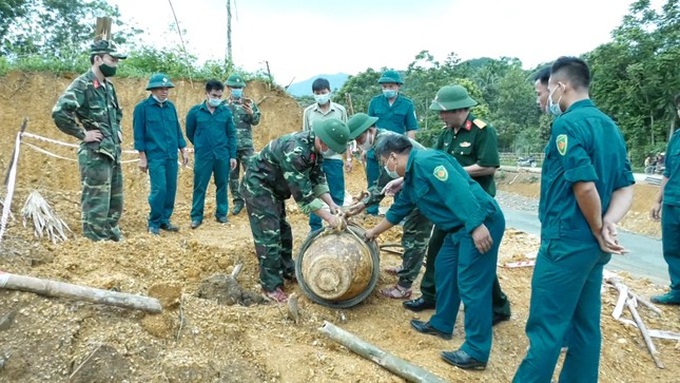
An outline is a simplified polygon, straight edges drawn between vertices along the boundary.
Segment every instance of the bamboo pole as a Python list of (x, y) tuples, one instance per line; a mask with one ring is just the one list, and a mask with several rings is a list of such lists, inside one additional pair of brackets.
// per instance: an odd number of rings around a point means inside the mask
[(662, 369), (666, 368), (665, 367), (662, 362), (659, 358), (659, 353), (655, 346), (651, 337), (643, 321), (633, 303), (633, 299), (628, 299), (626, 303), (631, 313), (636, 324), (642, 335), (649, 352), (658, 368)]
[(411, 382), (443, 383), (448, 382), (420, 367), (414, 365), (404, 360), (384, 351), (346, 331), (325, 320), (323, 326), (319, 328), (320, 332), (349, 349), (353, 352), (377, 364), (391, 372)]
[(6, 192), (2, 210), (2, 214), (0, 218), (0, 243), (1, 243), (8, 224), (9, 217), (11, 213), (11, 206), (14, 190), (18, 165), (18, 161), (20, 152), (20, 147), (23, 135), (27, 127), (28, 118), (24, 118), (23, 122), (17, 135), (15, 141), (15, 145), (11, 160), (5, 180)]
[(0, 272), (0, 289), (7, 289), (30, 292), (46, 296), (71, 298), (95, 303), (140, 310), (152, 313), (159, 313), (163, 311), (160, 303), (157, 299), (144, 296), (99, 289), (91, 287), (64, 283), (56, 281)]

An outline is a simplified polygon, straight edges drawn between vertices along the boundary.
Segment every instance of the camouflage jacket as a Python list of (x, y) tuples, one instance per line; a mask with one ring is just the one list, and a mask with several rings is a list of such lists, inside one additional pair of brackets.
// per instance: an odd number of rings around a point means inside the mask
[[(81, 150), (86, 149), (92, 150), (108, 156), (115, 161), (120, 161), (121, 142), (122, 134), (120, 124), (122, 117), (122, 109), (118, 102), (114, 86), (110, 81), (106, 80), (105, 86), (98, 80), (93, 71), (89, 71), (75, 79), (58, 99), (52, 111), (52, 116), (57, 126), (60, 130), (81, 140)], [(101, 142), (82, 142), (85, 134), (82, 128), (86, 130), (99, 130), (103, 136)], [(78, 121), (83, 127), (78, 126)]]
[(260, 121), (260, 112), (255, 102), (250, 102), (253, 113), (252, 115), (248, 115), (242, 107), (242, 102), (243, 98), (236, 100), (230, 97), (227, 102), (227, 106), (231, 110), (235, 127), (237, 132), (237, 149), (248, 148), (253, 148), (252, 126), (258, 125)]
[(292, 195), (303, 212), (308, 214), (323, 207), (323, 203), (318, 197), (329, 191), (325, 175), (322, 169), (323, 160), (314, 147), (315, 135), (312, 131), (288, 134), (273, 140), (252, 158), (248, 166), (246, 187), (255, 187), (264, 186), (273, 191), (275, 197), (283, 200), (287, 199)]
[[(366, 206), (374, 205), (380, 203), (385, 195), (381, 193), (383, 188), (387, 185), (387, 183), (393, 180), (386, 172), (383, 166), (379, 166), (379, 176), (376, 182), (368, 188), (369, 195), (361, 202)], [(380, 141), (388, 135), (399, 134), (385, 129), (378, 128), (376, 131), (376, 136), (374, 140), (374, 143), (371, 149), (375, 149)], [(409, 138), (414, 149), (424, 150), (426, 148), (416, 141)]]

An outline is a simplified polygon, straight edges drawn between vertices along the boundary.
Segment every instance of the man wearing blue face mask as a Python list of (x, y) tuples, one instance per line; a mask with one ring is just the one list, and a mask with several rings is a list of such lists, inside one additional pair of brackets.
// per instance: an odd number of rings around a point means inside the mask
[[(413, 102), (399, 93), (403, 81), (401, 76), (397, 71), (391, 70), (387, 70), (382, 75), (378, 81), (382, 89), (382, 94), (375, 96), (370, 101), (367, 114), (372, 117), (379, 117), (376, 126), (379, 128), (406, 135), (411, 139), (415, 139), (415, 135), (418, 125)], [(379, 175), (379, 166), (372, 149), (366, 153), (366, 174), (369, 189), (377, 180)], [(368, 214), (377, 215), (378, 211), (378, 206), (373, 206), (367, 209)]]
[[(312, 91), (316, 102), (304, 109), (303, 116), (303, 131), (308, 131), (312, 130), (313, 123), (334, 118), (347, 123), (347, 113), (345, 107), (337, 103), (331, 101), (331, 92), (329, 80), (322, 78), (317, 78), (312, 85)], [(345, 184), (343, 168), (343, 155), (330, 150), (323, 154), (324, 159), (322, 167), (325, 174), (332, 199), (338, 206), (343, 206), (345, 195)], [(310, 214), (309, 223), (312, 232), (322, 228), (321, 218), (314, 214)], [(351, 170), (351, 154), (346, 154), (347, 167)]]
[(215, 216), (218, 223), (227, 223), (228, 202), (227, 187), (230, 171), (236, 168), (237, 144), (237, 135), (231, 112), (223, 103), (222, 97), (224, 86), (220, 81), (214, 79), (208, 81), (205, 87), (206, 97), (205, 101), (191, 108), (187, 115), (185, 124), (187, 137), (194, 146), (195, 153), (193, 198), (191, 213), (191, 228), (196, 229), (202, 224), (206, 189), (213, 173), (216, 190), (216, 207)]
[(541, 224), (541, 243), (532, 279), (532, 293), (526, 331), (530, 347), (512, 382), (550, 382), (567, 332), (569, 346), (559, 378), (560, 382), (598, 382), (601, 335), (600, 329), (601, 299), (600, 295), (603, 267), (610, 259), (612, 254), (622, 254), (626, 250), (619, 244), (616, 233), (616, 224), (626, 213), (632, 201), (634, 180), (622, 135), (616, 124), (596, 107), (589, 98), (590, 70), (583, 60), (572, 57), (561, 57), (552, 65), (548, 86), (548, 110), (557, 117), (554, 121), (542, 168), (539, 213)]

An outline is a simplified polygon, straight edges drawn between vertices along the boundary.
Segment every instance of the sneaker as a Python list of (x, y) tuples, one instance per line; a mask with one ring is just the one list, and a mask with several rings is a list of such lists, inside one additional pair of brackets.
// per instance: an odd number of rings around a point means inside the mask
[(263, 295), (266, 299), (272, 300), (278, 303), (283, 303), (287, 301), (288, 297), (286, 293), (282, 291), (281, 287), (277, 287), (275, 290), (271, 291), (265, 291)]
[(202, 221), (194, 220), (192, 220), (191, 223), (191, 229), (195, 229), (199, 227), (202, 223)]
[(398, 285), (394, 285), (394, 286), (380, 290), (381, 294), (386, 297), (396, 299), (409, 299), (413, 291), (409, 288), (405, 288)]
[(680, 296), (676, 292), (670, 291), (665, 294), (661, 295), (652, 296), (650, 300), (654, 303), (666, 305), (680, 305)]
[(155, 227), (149, 227), (148, 230), (149, 234), (157, 236), (161, 235), (160, 234), (160, 229)]
[(228, 223), (228, 218), (225, 216), (219, 216), (221, 217), (216, 217), (216, 221), (219, 223), (224, 224)]
[(164, 223), (160, 225), (160, 229), (171, 232), (179, 232), (180, 228), (177, 226), (169, 222), (168, 223)]

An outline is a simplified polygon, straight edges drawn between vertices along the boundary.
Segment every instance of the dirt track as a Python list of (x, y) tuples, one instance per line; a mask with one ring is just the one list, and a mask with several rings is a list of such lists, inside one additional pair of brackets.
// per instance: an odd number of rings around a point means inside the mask
[[(313, 304), (303, 296), (300, 301), (301, 319), (298, 326), (285, 317), (285, 310), (275, 305), (243, 307), (224, 306), (194, 296), (202, 281), (217, 273), (229, 273), (237, 262), (245, 266), (238, 280), (247, 290), (258, 291), (257, 266), (246, 214), (231, 218), (225, 226), (206, 218), (205, 224), (195, 231), (188, 229), (192, 170), (183, 168), (174, 219), (183, 231), (154, 238), (145, 233), (147, 208), (148, 180), (132, 165), (125, 166), (126, 206), (121, 225), (127, 240), (121, 243), (92, 243), (79, 236), (79, 184), (76, 164), (47, 158), (24, 148), (13, 210), (17, 217), (27, 193), (36, 187), (75, 231), (76, 239), (55, 246), (44, 240), (38, 240), (16, 220), (10, 228), (0, 256), (0, 270), (127, 292), (154, 295), (164, 300), (164, 314), (154, 316), (132, 311), (59, 299), (49, 299), (27, 293), (0, 291), (0, 317), (13, 311), (17, 315), (8, 329), (0, 329), (0, 359), (6, 360), (0, 371), (0, 381), (18, 381), (249, 382), (339, 382), (400, 382), (399, 378), (326, 339), (315, 330), (327, 319), (380, 347), (452, 381), (509, 382), (528, 345), (523, 330), (528, 313), (531, 269), (499, 269), (500, 282), (513, 304), (513, 319), (494, 329), (494, 344), (488, 370), (474, 373), (457, 370), (439, 360), (439, 351), (458, 348), (462, 338), (461, 317), (452, 342), (414, 333), (407, 324), (411, 318), (428, 318), (430, 313), (416, 314), (403, 310), (398, 302), (373, 294), (363, 304), (348, 310), (333, 310)], [(680, 372), (674, 341), (655, 341), (668, 368), (659, 371), (652, 362), (636, 329), (613, 320), (611, 314), (616, 296), (607, 289), (603, 299), (603, 342), (601, 382), (675, 382)], [(62, 140), (69, 139), (55, 128), (48, 116), (50, 108), (69, 80), (48, 75), (14, 73), (0, 79), (0, 122), (3, 136), (0, 146), (0, 172), (5, 170), (16, 130), (25, 114), (30, 117), (29, 131)], [(262, 103), (263, 120), (256, 132), (258, 148), (275, 136), (299, 129), (300, 111), (294, 101), (279, 91), (269, 92), (260, 84), (250, 84), (245, 93)], [(537, 248), (537, 238), (508, 229), (502, 246), (500, 263), (522, 259)], [(126, 143), (131, 148), (130, 112), (135, 102), (144, 97), (143, 80), (116, 79), (117, 88), (126, 112)], [(199, 85), (180, 83), (171, 95), (182, 115), (202, 97)], [(671, 308), (660, 319), (641, 309), (649, 327), (680, 332), (679, 310)], [(294, 232), (296, 250), (308, 231), (307, 218), (290, 203), (289, 216)], [(356, 168), (348, 177), (348, 189), (355, 194), (364, 188), (362, 169)], [(633, 289), (643, 295), (661, 290), (645, 281), (626, 280)], [(382, 242), (399, 242), (399, 228), (381, 237)], [(383, 266), (398, 264), (398, 257), (383, 253)], [(394, 283), (395, 279), (382, 272), (378, 287)], [(206, 217), (214, 210), (213, 193), (207, 198)], [(43, 146), (67, 157), (74, 152)], [(287, 285), (286, 290), (302, 295), (297, 285)], [(368, 218), (364, 225), (371, 226), (376, 221)], [(42, 88), (43, 93), (27, 92)]]

